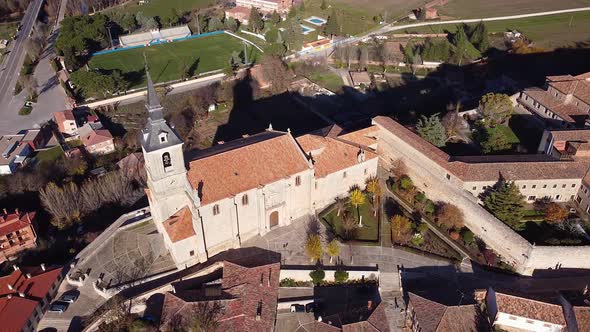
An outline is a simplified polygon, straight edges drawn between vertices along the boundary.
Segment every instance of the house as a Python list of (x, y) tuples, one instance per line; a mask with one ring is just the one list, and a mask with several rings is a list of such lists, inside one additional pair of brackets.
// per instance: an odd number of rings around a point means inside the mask
[(32, 150), (31, 145), (22, 141), (25, 135), (21, 134), (19, 135), (5, 135), (0, 137), (0, 151), (2, 151), (2, 155), (0, 157), (0, 175), (13, 174), (17, 168), (25, 164), (27, 158), (30, 154)]
[(147, 175), (147, 194), (154, 222), (159, 232), (164, 235), (164, 240), (177, 266), (193, 265), (227, 249), (239, 247), (242, 242), (254, 236), (264, 234), (277, 227), (289, 224), (296, 219), (308, 217), (338, 197), (345, 196), (352, 185), (364, 186), (366, 179), (376, 174), (378, 159), (373, 149), (364, 145), (367, 140), (371, 140), (369, 132), (361, 141), (352, 141), (363, 135), (351, 136), (349, 141), (338, 136), (344, 133), (334, 133), (334, 137), (326, 137), (329, 131), (298, 138), (293, 137), (289, 131), (285, 132), (274, 130), (271, 125), (266, 131), (185, 155), (182, 150), (183, 142), (163, 118), (163, 109), (160, 104), (151, 79), (148, 74), (148, 100), (146, 106), (150, 115), (146, 126), (139, 134)]
[(520, 106), (527, 110), (541, 119), (550, 127), (559, 128), (565, 128), (584, 127), (590, 111), (590, 72), (576, 76), (567, 75), (555, 76), (548, 76), (546, 79), (546, 85), (544, 89), (534, 87), (526, 89), (522, 92), (517, 100)]
[(368, 88), (371, 84), (371, 79), (367, 71), (360, 72), (352, 71), (348, 73), (350, 74), (351, 81), (354, 87), (359, 88), (363, 86)]
[(260, 12), (267, 13), (271, 13), (275, 11), (281, 14), (285, 14), (292, 8), (293, 4), (293, 0), (235, 0), (236, 6), (249, 8), (256, 7)]
[(36, 241), (37, 237), (34, 225), (35, 217), (35, 212), (29, 212), (23, 213), (16, 209), (16, 211), (9, 214), (5, 208), (2, 214), (0, 214), (0, 263), (7, 261), (22, 251), (36, 247)]
[(22, 143), (30, 144), (29, 145), (32, 150), (43, 149), (46, 145), (47, 136), (52, 134), (45, 128), (42, 129), (34, 129), (24, 130), (18, 133), (24, 135), (22, 139)]
[(72, 111), (73, 110), (67, 110), (63, 111), (54, 113), (54, 120), (58, 127), (59, 132), (68, 136), (76, 136), (78, 128), (76, 122), (76, 120)]
[(229, 8), (225, 10), (225, 17), (227, 18), (231, 17), (235, 19), (244, 25), (248, 25), (248, 22), (251, 10), (251, 7), (250, 7), (237, 6), (233, 8)]
[(88, 153), (96, 155), (102, 155), (110, 153), (115, 151), (115, 147), (113, 137), (110, 132), (102, 127), (99, 121), (100, 126), (96, 126), (90, 123), (88, 123), (81, 127), (79, 131), (80, 133), (80, 139), (85, 148)]
[(25, 331), (23, 332), (35, 331), (38, 323), (45, 313), (57, 291), (63, 279), (62, 267), (47, 267), (43, 264), (37, 267), (20, 267), (14, 266), (14, 271), (8, 276), (0, 277), (0, 322), (2, 322), (2, 331), (12, 332)]
[(174, 27), (162, 29), (155, 29), (145, 32), (141, 32), (125, 35), (119, 37), (119, 43), (121, 47), (127, 47), (143, 45), (155, 44), (173, 41), (191, 36), (192, 32), (187, 25), (183, 25)]
[(412, 331), (419, 332), (485, 332), (490, 330), (483, 314), (480, 310), (478, 304), (470, 304), (449, 306), (425, 298), (409, 291), (408, 296), (406, 316), (406, 326), (410, 327)]
[[(223, 308), (217, 319), (219, 324), (214, 331), (242, 331), (246, 332), (273, 331), (276, 317), (280, 269), (280, 263), (276, 263), (247, 267), (227, 261), (222, 261), (219, 267), (207, 275), (193, 279), (187, 278), (172, 285), (174, 291), (165, 293), (161, 313), (160, 326), (162, 330), (166, 330), (171, 326), (181, 326), (190, 319), (198, 308), (213, 308), (218, 305)], [(210, 279), (210, 282), (202, 282)]]
[(490, 324), (493, 328), (511, 331), (551, 332), (568, 331), (587, 331), (590, 326), (590, 310), (587, 293), (571, 296), (570, 292), (554, 292), (547, 294), (518, 294), (498, 291), (491, 288), (476, 291), (476, 297), (485, 306)]

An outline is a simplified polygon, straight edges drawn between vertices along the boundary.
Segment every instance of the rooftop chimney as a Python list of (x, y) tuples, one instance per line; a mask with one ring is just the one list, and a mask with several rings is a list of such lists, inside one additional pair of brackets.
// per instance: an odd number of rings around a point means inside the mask
[(42, 270), (42, 271), (46, 271), (46, 268), (44, 263), (41, 263), (40, 266)]
[(26, 278), (29, 279), (31, 278), (31, 274), (30, 273), (26, 273)]
[(367, 305), (367, 309), (370, 310), (372, 309), (372, 300), (369, 300)]
[(3, 208), (3, 211), (6, 216), (8, 213), (6, 208)]
[(13, 290), (14, 289), (12, 285), (10, 284), (7, 285), (7, 286), (9, 290)]
[(19, 269), (20, 268), (16, 265), (13, 265), (13, 267), (14, 271), (18, 271)]
[(7, 297), (9, 299), (13, 298), (12, 297), (12, 294), (8, 294)]
[(171, 285), (172, 290), (172, 294), (173, 292), (175, 295), (176, 291), (175, 286), (173, 285)]
[(17, 293), (20, 295), (18, 296), (24, 298), (25, 296), (26, 295), (22, 292)]
[(19, 213), (19, 209), (17, 208), (16, 207), (15, 211), (18, 216)]

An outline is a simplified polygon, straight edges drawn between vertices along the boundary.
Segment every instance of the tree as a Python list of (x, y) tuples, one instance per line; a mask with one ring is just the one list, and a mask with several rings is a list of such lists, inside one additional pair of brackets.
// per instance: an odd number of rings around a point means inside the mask
[(439, 118), (439, 113), (427, 117), (422, 115), (417, 124), (416, 129), (420, 136), (434, 145), (438, 147), (442, 147), (445, 146), (447, 138), (446, 131)]
[(268, 81), (270, 85), (271, 93), (276, 94), (286, 91), (288, 87), (288, 82), (285, 78), (290, 77), (289, 72), (287, 67), (280, 57), (268, 55), (264, 55), (261, 61), (261, 70), (264, 76)]
[(341, 34), (341, 26), (335, 9), (333, 9), (331, 13), (328, 17), (324, 29), (325, 34), (330, 35), (330, 37)]
[(269, 20), (273, 25), (276, 25), (280, 23), (282, 19), (281, 18), (280, 14), (279, 14), (275, 11), (273, 11)]
[(292, 19), (287, 22), (285, 31), (283, 33), (283, 38), (288, 50), (292, 51), (296, 51), (302, 48), (303, 44), (303, 36), (300, 24), (294, 19)]
[(359, 221), (359, 225), (362, 225), (362, 222), (359, 209), (359, 206), (364, 204), (365, 202), (365, 196), (363, 192), (359, 189), (358, 188), (351, 191), (349, 198), (349, 203), (355, 207), (357, 211), (357, 216)]
[(488, 93), (480, 99), (478, 110), (484, 118), (485, 124), (488, 126), (493, 126), (505, 123), (509, 120), (514, 111), (513, 104), (508, 95), (499, 93)]
[(458, 112), (460, 105), (458, 104), (455, 110), (450, 111), (445, 114), (442, 118), (441, 122), (445, 130), (446, 134), (448, 138), (459, 135), (460, 134), (460, 130), (464, 125), (465, 120), (459, 116)]
[(366, 184), (366, 188), (367, 192), (371, 195), (371, 199), (374, 211), (375, 216), (377, 211), (376, 205), (375, 205), (379, 198), (382, 194), (382, 190), (381, 186), (377, 177), (370, 177), (369, 179), (368, 177)]
[(270, 28), (265, 34), (265, 38), (267, 42), (272, 43), (277, 43), (279, 38), (279, 31), (277, 28), (273, 27), (274, 28)]
[(130, 13), (125, 13), (121, 20), (121, 25), (122, 25), (124, 29), (128, 30), (129, 32), (133, 32), (137, 27), (137, 23), (135, 15), (134, 15)]
[(335, 257), (339, 256), (340, 252), (340, 246), (337, 240), (335, 239), (334, 239), (327, 244), (326, 248), (326, 252), (330, 257), (330, 263), (332, 263), (334, 257)]
[(517, 230), (521, 228), (521, 222), (524, 215), (524, 208), (525, 204), (523, 196), (514, 182), (508, 182), (502, 178), (498, 182), (487, 194), (484, 199), (484, 206), (497, 218)]
[(342, 221), (342, 226), (343, 232), (342, 237), (346, 240), (351, 240), (355, 238), (357, 234), (359, 227), (358, 223), (355, 220), (352, 215), (352, 214), (345, 210), (341, 217)]
[(391, 224), (392, 234), (393, 239), (398, 243), (402, 244), (406, 244), (410, 241), (412, 234), (412, 222), (407, 218), (401, 215), (395, 215), (390, 219)]
[(260, 13), (256, 7), (252, 7), (251, 10), (248, 21), (248, 24), (252, 31), (256, 33), (260, 32), (264, 27), (264, 23), (261, 17)]
[(316, 285), (320, 284), (325, 278), (325, 271), (319, 269), (309, 273), (310, 277), (311, 278), (313, 283)]
[(162, 322), (166, 331), (216, 331), (220, 324), (219, 320), (225, 312), (224, 306), (218, 301), (206, 301), (193, 304), (188, 308), (189, 312), (179, 311), (172, 311), (171, 316), (163, 317)]
[(464, 223), (464, 217), (462, 211), (456, 206), (452, 204), (448, 203), (443, 203), (435, 209), (436, 213), (435, 215), (438, 225), (443, 227), (447, 229), (452, 229), (450, 228), (458, 229), (462, 228)]
[(320, 7), (321, 10), (325, 10), (327, 9), (327, 5), (326, 0), (322, 0)]
[(409, 176), (405, 175), (404, 175), (400, 177), (399, 182), (400, 189), (404, 190), (408, 190), (413, 188), (414, 187), (413, 182)]
[(481, 52), (485, 52), (489, 48), (489, 44), (488, 31), (486, 26), (482, 20), (470, 31), (469, 41)]
[(30, 38), (26, 39), (24, 47), (26, 52), (33, 62), (37, 61), (41, 53), (42, 49), (42, 40), (34, 38)]
[(312, 262), (318, 261), (322, 257), (323, 251), (320, 235), (316, 234), (310, 234), (307, 239), (305, 245), (305, 252)]
[(237, 20), (232, 17), (228, 17), (230, 18), (226, 18), (224, 23), (225, 27), (225, 29), (230, 31), (235, 32), (238, 28), (238, 24)]
[(334, 273), (334, 278), (335, 282), (339, 283), (343, 283), (347, 281), (349, 277), (349, 273), (347, 271), (341, 270), (336, 270)]
[(454, 53), (455, 62), (459, 65), (461, 65), (464, 59), (474, 59), (480, 57), (481, 53), (471, 44), (466, 34), (464, 25), (458, 25), (457, 30), (453, 35), (451, 39), (451, 43), (455, 46)]
[(159, 29), (160, 27), (160, 25), (157, 20), (153, 17), (148, 17), (150, 18), (145, 18), (144, 21), (141, 22), (142, 28), (146, 30), (152, 30)]
[(554, 202), (550, 202), (552, 203), (548, 203), (545, 207), (545, 219), (549, 222), (555, 223), (564, 221), (568, 216), (568, 212), (565, 208), (558, 204)]
[(223, 24), (219, 18), (215, 17), (211, 17), (208, 22), (208, 23), (207, 27), (209, 32), (221, 30), (223, 29)]
[(367, 69), (369, 58), (368, 48), (364, 45), (360, 47), (359, 60), (359, 64), (361, 69), (366, 70), (368, 70)]
[(512, 145), (509, 141), (504, 131), (491, 128), (479, 127), (476, 132), (476, 138), (479, 142), (483, 153), (488, 154), (504, 151), (511, 149)]

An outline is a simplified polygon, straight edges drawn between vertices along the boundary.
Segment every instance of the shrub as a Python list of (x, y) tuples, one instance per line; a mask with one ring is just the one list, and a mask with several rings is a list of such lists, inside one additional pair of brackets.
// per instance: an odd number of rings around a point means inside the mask
[(471, 246), (474, 242), (474, 236), (473, 232), (468, 229), (464, 229), (462, 233), (462, 238), (464, 242), (467, 246)]
[(423, 245), (424, 243), (424, 238), (421, 233), (416, 233), (412, 236), (411, 241), (411, 243), (415, 246), (419, 247)]
[(420, 223), (416, 228), (416, 229), (420, 234), (424, 235), (428, 230), (429, 229), (428, 224), (424, 223)]
[(296, 281), (294, 279), (290, 278), (285, 278), (281, 280), (280, 281), (280, 287), (295, 287), (296, 283)]
[(435, 204), (430, 200), (426, 200), (426, 202), (424, 205), (424, 209), (423, 209), (426, 214), (430, 215), (434, 214), (435, 208)]
[(450, 231), (450, 236), (453, 240), (458, 241), (460, 238), (460, 234), (456, 231), (452, 231), (451, 233)]
[(404, 175), (399, 179), (400, 187), (403, 190), (407, 190), (413, 187), (413, 183), (411, 179), (411, 178), (406, 175)]
[(334, 272), (334, 280), (338, 283), (342, 283), (347, 281), (349, 277), (349, 273), (346, 271), (342, 270), (338, 270)]
[(18, 114), (22, 116), (25, 116), (30, 114), (32, 110), (32, 108), (28, 107), (23, 107), (19, 110)]
[(319, 284), (325, 279), (325, 271), (324, 271), (320, 269), (318, 270), (316, 270), (309, 273), (311, 274), (309, 274), (314, 284), (318, 285)]
[(421, 203), (426, 199), (426, 195), (422, 192), (420, 192), (416, 194), (414, 198), (416, 201)]

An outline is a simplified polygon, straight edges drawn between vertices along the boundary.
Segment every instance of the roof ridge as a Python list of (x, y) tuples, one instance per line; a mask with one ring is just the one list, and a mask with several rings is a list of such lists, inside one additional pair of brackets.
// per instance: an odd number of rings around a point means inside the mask
[(556, 304), (545, 302), (538, 300), (515, 295), (508, 294), (501, 292), (497, 292), (496, 290), (496, 295), (499, 294), (510, 297), (515, 298), (523, 299), (527, 301), (531, 301), (539, 303), (563, 308), (563, 306), (559, 304)]

